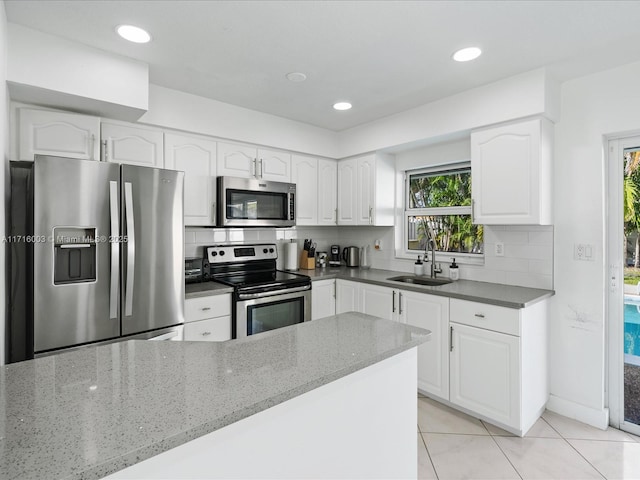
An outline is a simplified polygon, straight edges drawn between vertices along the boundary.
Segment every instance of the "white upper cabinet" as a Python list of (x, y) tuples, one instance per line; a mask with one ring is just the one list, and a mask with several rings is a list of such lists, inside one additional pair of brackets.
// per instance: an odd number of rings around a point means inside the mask
[(233, 176), (237, 177), (262, 179), (270, 181), (291, 182), (291, 155), (283, 152), (266, 149), (258, 149), (255, 147), (244, 145), (218, 142), (218, 175), (223, 176)]
[(96, 117), (51, 111), (21, 108), (18, 112), (19, 120), (19, 141), (18, 156), (20, 160), (33, 160), (35, 154), (49, 155), (91, 160), (100, 160), (100, 118)]
[(165, 160), (165, 168), (176, 170), (185, 172), (184, 181), (185, 185), (184, 192), (184, 215), (185, 225), (204, 226), (216, 226), (216, 142), (199, 137), (166, 133), (164, 138)]
[(163, 152), (163, 131), (134, 124), (108, 121), (102, 123), (101, 128), (102, 135), (103, 157), (105, 161), (125, 164), (160, 168), (164, 167)]
[(338, 165), (338, 225), (362, 225), (393, 226), (394, 218), (393, 214), (395, 177), (394, 166), (392, 158), (386, 154), (377, 153), (351, 159), (340, 161)]
[(350, 159), (338, 162), (338, 175), (337, 210), (337, 223), (340, 225), (357, 225), (357, 167), (357, 159)]
[(337, 207), (337, 161), (325, 159), (318, 159), (318, 192), (317, 196), (318, 204), (318, 225), (336, 225), (337, 221), (336, 215)]
[(471, 152), (473, 219), (474, 223), (491, 225), (530, 224), (552, 225), (551, 199), (552, 195), (551, 164), (552, 154), (553, 128), (552, 123), (543, 118), (530, 120), (478, 130), (471, 133)]
[(291, 160), (291, 181), (297, 185), (297, 195), (296, 206), (297, 210), (296, 221), (297, 225), (336, 225), (337, 191), (337, 162), (333, 160), (319, 159), (307, 156), (293, 154)]

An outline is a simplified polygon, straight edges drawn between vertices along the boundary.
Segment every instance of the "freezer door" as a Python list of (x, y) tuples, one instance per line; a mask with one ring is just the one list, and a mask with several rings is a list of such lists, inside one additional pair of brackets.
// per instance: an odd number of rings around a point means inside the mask
[(122, 228), (124, 236), (122, 245), (122, 284), (121, 288), (122, 334), (127, 335), (184, 323), (184, 223), (183, 216), (184, 172), (122, 165)]
[(118, 307), (119, 246), (109, 242), (111, 235), (118, 235), (119, 181), (119, 165), (84, 160), (45, 156), (36, 156), (34, 167), (34, 236), (29, 241), (33, 241), (34, 352), (39, 352), (117, 337), (120, 333), (120, 321)]

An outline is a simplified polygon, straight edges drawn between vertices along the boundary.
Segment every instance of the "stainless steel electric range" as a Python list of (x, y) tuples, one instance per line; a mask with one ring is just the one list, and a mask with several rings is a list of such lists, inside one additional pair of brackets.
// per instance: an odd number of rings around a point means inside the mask
[(311, 320), (311, 282), (308, 276), (276, 270), (277, 248), (276, 244), (245, 244), (243, 245), (216, 245), (204, 248), (205, 278), (219, 282), (233, 287), (232, 330), (232, 338), (239, 338)]

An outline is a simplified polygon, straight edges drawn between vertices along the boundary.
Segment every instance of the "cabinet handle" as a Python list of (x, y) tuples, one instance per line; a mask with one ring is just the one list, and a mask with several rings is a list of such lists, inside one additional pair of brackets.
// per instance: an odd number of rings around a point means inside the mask
[(252, 163), (253, 171), (252, 176), (257, 178), (257, 169), (256, 162), (257, 164), (257, 159), (254, 158), (252, 161)]
[(100, 143), (102, 143), (103, 151), (103, 161), (108, 161), (108, 157), (107, 146), (108, 145), (106, 140), (105, 140)]
[(395, 297), (396, 293), (394, 289), (392, 292), (392, 313), (395, 313)]
[(453, 350), (453, 328), (454, 327), (450, 326), (449, 338), (450, 348), (450, 352), (454, 351)]
[(399, 314), (402, 315), (402, 292), (399, 292)]
[(95, 160), (94, 150), (95, 142), (95, 134), (92, 134), (89, 139), (89, 146), (88, 144), (90, 160)]
[(480, 318), (485, 318), (485, 316), (486, 315), (477, 313), (473, 316)]
[(335, 212), (335, 223), (338, 224), (338, 210), (336, 207)]
[(216, 202), (212, 203), (212, 222), (215, 226), (216, 223)]
[(200, 335), (205, 336), (211, 335), (211, 332), (205, 331), (207, 332), (204, 332)]
[(211, 310), (211, 307), (204, 307), (200, 310), (205, 311)]
[(372, 222), (372, 207), (369, 207), (369, 223), (371, 226)]
[(259, 164), (260, 169), (260, 173), (258, 178), (262, 179), (263, 175), (263, 159), (260, 159)]

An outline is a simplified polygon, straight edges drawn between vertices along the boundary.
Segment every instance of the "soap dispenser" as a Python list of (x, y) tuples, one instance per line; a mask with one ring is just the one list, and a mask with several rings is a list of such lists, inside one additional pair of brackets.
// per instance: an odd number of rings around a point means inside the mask
[(453, 258), (453, 262), (452, 263), (449, 267), (449, 273), (451, 280), (455, 281), (459, 279), (459, 270), (458, 266), (455, 261), (455, 258)]
[(415, 261), (414, 268), (414, 274), (420, 276), (424, 275), (424, 266), (420, 256), (419, 254), (416, 263)]

